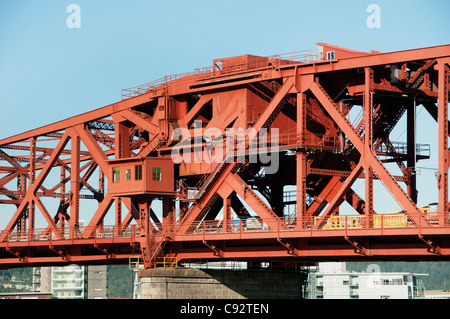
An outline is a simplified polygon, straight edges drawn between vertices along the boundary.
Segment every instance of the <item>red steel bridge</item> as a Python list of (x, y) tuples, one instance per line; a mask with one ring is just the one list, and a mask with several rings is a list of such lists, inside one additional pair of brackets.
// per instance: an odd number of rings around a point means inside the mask
[[(449, 156), (449, 123), (448, 108), (450, 45), (386, 53), (355, 51), (319, 42), (316, 55), (306, 51), (264, 57), (248, 55), (213, 60), (212, 66), (172, 76), (124, 90), (120, 101), (92, 111), (0, 140), (0, 219), (8, 221), (0, 233), (0, 267), (23, 267), (45, 265), (127, 263), (130, 257), (142, 257), (145, 267), (152, 267), (160, 257), (172, 257), (179, 261), (205, 259), (262, 260), (279, 259), (305, 263), (330, 260), (449, 260), (450, 238), (448, 184)], [(428, 186), (438, 192), (438, 204), (422, 207), (417, 206), (416, 162), (430, 157), (430, 147), (416, 143), (415, 108), (421, 104), (436, 121), (435, 127), (425, 129), (438, 131), (436, 184)], [(374, 196), (374, 183), (382, 184), (401, 208), (397, 212), (375, 211), (374, 204), (386, 198)], [(407, 142), (391, 141), (390, 134), (405, 114)], [(401, 173), (394, 174), (387, 164), (393, 162)], [(362, 184), (359, 196), (355, 189), (356, 182)]]

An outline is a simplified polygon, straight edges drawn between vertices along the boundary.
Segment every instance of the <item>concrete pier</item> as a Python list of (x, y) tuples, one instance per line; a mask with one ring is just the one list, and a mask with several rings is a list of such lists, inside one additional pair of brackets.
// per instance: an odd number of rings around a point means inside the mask
[(302, 288), (305, 282), (306, 274), (302, 272), (296, 271), (254, 270), (223, 270), (180, 268), (156, 268), (152, 269), (144, 269), (139, 271), (141, 286), (141, 299), (302, 299)]

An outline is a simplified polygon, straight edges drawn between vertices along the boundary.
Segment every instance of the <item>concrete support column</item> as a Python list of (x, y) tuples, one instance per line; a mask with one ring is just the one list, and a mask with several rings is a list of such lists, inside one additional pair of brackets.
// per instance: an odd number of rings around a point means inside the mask
[(306, 277), (305, 273), (298, 271), (254, 270), (238, 270), (240, 271), (182, 268), (154, 268), (150, 269), (144, 269), (139, 272), (141, 287), (141, 299), (254, 299), (302, 299), (302, 287), (305, 283)]

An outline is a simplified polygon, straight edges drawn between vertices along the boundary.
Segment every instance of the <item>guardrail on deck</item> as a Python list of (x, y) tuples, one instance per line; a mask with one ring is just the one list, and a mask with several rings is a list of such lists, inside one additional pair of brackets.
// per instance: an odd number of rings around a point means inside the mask
[[(321, 220), (321, 216), (310, 217), (299, 220), (296, 216), (284, 217), (268, 224), (279, 226), (270, 228), (264, 219), (258, 218), (250, 218), (234, 219), (227, 222), (220, 220), (210, 220), (193, 223), (190, 228), (191, 232), (183, 235), (192, 235), (216, 233), (276, 232), (297, 231), (327, 231), (347, 229), (382, 229), (429, 228), (450, 227), (449, 221), (443, 226), (439, 224), (439, 212), (425, 212), (421, 215), (425, 218), (411, 218), (412, 216), (403, 213), (387, 214), (375, 214), (369, 220), (363, 215), (344, 215), (334, 216)], [(5, 242), (20, 242), (95, 239), (129, 239), (134, 242), (139, 240), (139, 228), (136, 224), (125, 227), (110, 226), (66, 228), (62, 231), (55, 232), (49, 229), (13, 230), (5, 238)], [(177, 225), (165, 225), (170, 230), (175, 230)], [(159, 231), (155, 229), (154, 234), (158, 235)], [(419, 223), (413, 222), (418, 219)]]

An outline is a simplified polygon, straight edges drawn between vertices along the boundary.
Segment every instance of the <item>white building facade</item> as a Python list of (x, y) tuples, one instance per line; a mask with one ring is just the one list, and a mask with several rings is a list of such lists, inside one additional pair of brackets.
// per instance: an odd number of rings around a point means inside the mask
[(319, 271), (315, 272), (310, 272), (305, 297), (309, 299), (425, 299), (425, 289), (422, 278), (428, 275), (425, 274), (417, 274), (401, 272), (386, 273), (380, 272), (347, 272), (342, 268), (338, 271), (332, 272), (322, 271), (319, 266)]
[(84, 266), (70, 265), (71, 266), (59, 267), (52, 267), (52, 292), (53, 298), (60, 299), (84, 299), (84, 284), (85, 278), (84, 273), (85, 271)]
[(107, 265), (81, 266), (73, 265), (58, 267), (39, 267), (33, 268), (33, 292), (47, 292), (52, 294), (52, 298), (59, 299), (107, 299)]

